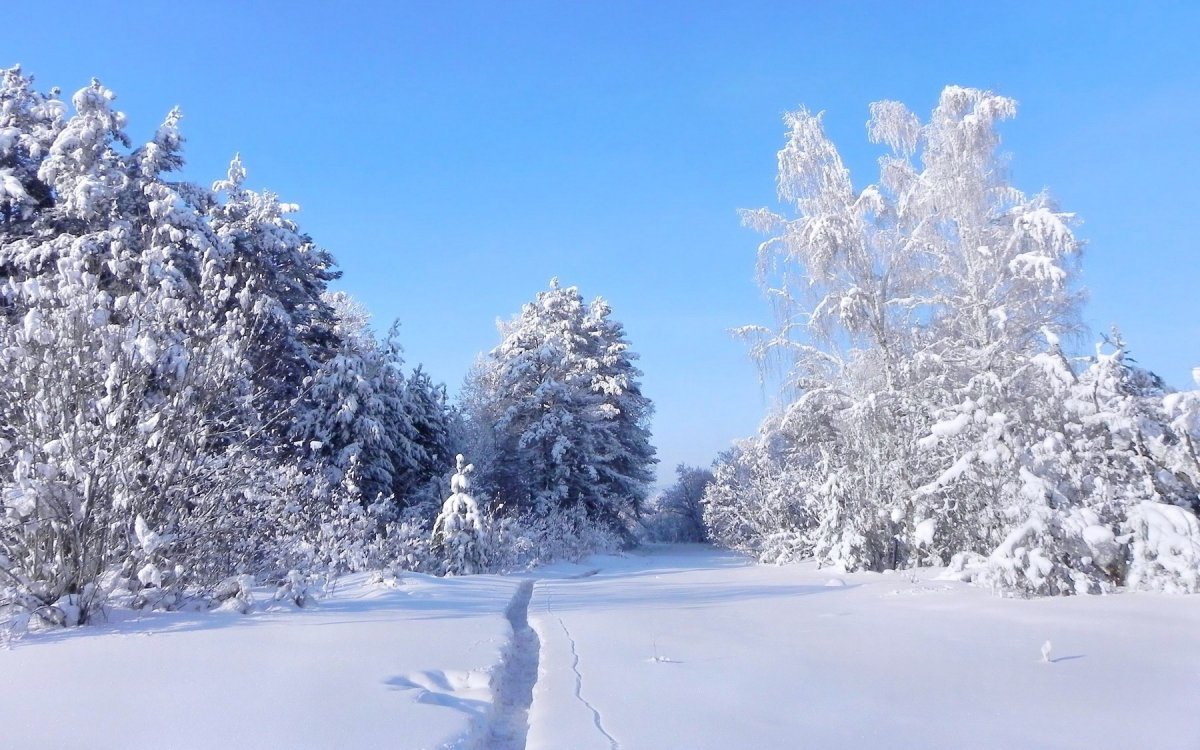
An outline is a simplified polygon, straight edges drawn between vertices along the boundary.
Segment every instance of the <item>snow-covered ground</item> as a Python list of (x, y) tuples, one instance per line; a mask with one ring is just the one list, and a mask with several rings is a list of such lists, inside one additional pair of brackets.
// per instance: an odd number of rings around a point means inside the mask
[[(531, 713), (530, 748), (861, 748), (918, 749), (949, 748), (1143, 748), (1197, 750), (1200, 739), (1200, 597), (1137, 594), (1028, 600), (1003, 599), (965, 584), (897, 574), (834, 575), (811, 566), (757, 566), (733, 554), (697, 547), (659, 549), (648, 555), (597, 561), (597, 575), (571, 581), (544, 581), (535, 588), (529, 617), (548, 648)], [(1041, 647), (1051, 641), (1050, 662), (1042, 661)]]
[(107, 625), (26, 636), (0, 651), (0, 748), (22, 748), (110, 750), (247, 748), (282, 749), (436, 748), (461, 736), (489, 712), (489, 676), (510, 636), (504, 613), (520, 581), (494, 576), (443, 579), (405, 574), (394, 588), (358, 574), (341, 580), (331, 596), (310, 608), (250, 613), (147, 614)]
[[(147, 615), (98, 627), (28, 636), (0, 651), (0, 745), (5, 747), (172, 748), (229, 747), (352, 748), (523, 747), (528, 707), (528, 747), (554, 750), (700, 748), (1145, 748), (1196, 750), (1200, 737), (1200, 597), (1141, 594), (1033, 600), (1000, 599), (981, 589), (922, 575), (834, 575), (810, 566), (757, 566), (734, 554), (678, 545), (546, 569), (524, 576), (435, 579), (410, 574), (394, 589), (355, 575), (312, 609), (237, 614)], [(1040, 652), (1051, 641), (1050, 661)]]

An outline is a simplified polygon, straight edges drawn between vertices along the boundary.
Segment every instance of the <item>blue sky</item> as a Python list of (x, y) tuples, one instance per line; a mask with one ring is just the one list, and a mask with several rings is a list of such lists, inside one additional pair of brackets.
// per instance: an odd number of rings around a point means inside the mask
[(7, 12), (0, 64), (21, 63), (43, 85), (73, 92), (95, 75), (117, 92), (135, 140), (146, 139), (172, 105), (183, 107), (190, 178), (208, 183), (241, 151), (253, 186), (269, 188), (302, 205), (301, 226), (340, 259), (343, 287), (369, 305), (381, 327), (399, 318), (407, 356), (455, 389), (477, 353), (496, 344), (495, 319), (512, 315), (553, 277), (609, 300), (642, 358), (645, 392), (658, 404), (654, 428), (665, 475), (676, 462), (707, 463), (734, 438), (752, 433), (771, 400), (729, 328), (768, 319), (752, 275), (758, 236), (740, 227), (736, 209), (774, 204), (775, 153), (782, 144), (781, 114), (802, 105), (827, 112), (825, 123), (860, 186), (873, 180), (876, 151), (864, 138), (868, 102), (889, 97), (927, 114), (946, 83), (990, 88), (1020, 101), (1019, 116), (1002, 131), (1017, 186), (1030, 192), (1045, 188), (1083, 220), (1078, 232), (1087, 242), (1083, 279), (1092, 296), (1084, 317), (1095, 333), (1120, 324), (1136, 359), (1183, 388), (1200, 360), (1200, 270), (1195, 229), (1200, 168), (1200, 69), (1193, 32), (1200, 27), (1200, 5), (1180, 3), (745, 3), (609, 2), (184, 3), (26, 3)]

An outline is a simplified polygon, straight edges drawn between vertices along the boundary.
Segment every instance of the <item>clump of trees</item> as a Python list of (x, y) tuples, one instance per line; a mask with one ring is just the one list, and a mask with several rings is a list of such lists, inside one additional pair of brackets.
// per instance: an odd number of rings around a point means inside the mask
[[(307, 602), (306, 582), (323, 575), (384, 565), (458, 574), (530, 564), (618, 543), (640, 511), (654, 458), (646, 423), (650, 414), (624, 333), (601, 299), (585, 306), (576, 289), (553, 286), (504, 329), (504, 340), (478, 372), (464, 415), (421, 367), (406, 371), (395, 327), (379, 338), (360, 304), (328, 287), (340, 275), (333, 260), (291, 218), (297, 208), (270, 192), (250, 190), (240, 157), (211, 189), (182, 179), (181, 113), (173, 109), (149, 142), (134, 146), (112, 92), (95, 80), (64, 103), (56, 90), (41, 93), (19, 68), (11, 68), (0, 83), (0, 616), (53, 624), (85, 623), (105, 604), (171, 608), (220, 605), (245, 610), (255, 583), (276, 582), (282, 601)], [(437, 513), (458, 445), (468, 441), (484, 462), (483, 484), (499, 517), (492, 523), (468, 492), (464, 466), (452, 478), (454, 512)]]
[(676, 481), (652, 499), (648, 513), (643, 521), (645, 539), (650, 541), (680, 543), (702, 543), (708, 541), (708, 531), (704, 523), (703, 502), (705, 492), (714, 479), (713, 471), (680, 463), (676, 468)]
[(41, 93), (18, 67), (3, 72), (0, 100), (0, 607), (50, 622), (81, 623), (107, 602), (176, 607), (236, 590), (230, 578), (243, 574), (282, 582), (311, 567), (334, 571), (365, 565), (387, 549), (388, 525), (426, 494), (448, 464), (451, 413), (443, 391), (419, 371), (405, 374), (394, 334), (380, 341), (368, 330), (362, 310), (327, 286), (338, 274), (331, 256), (312, 242), (290, 218), (296, 207), (244, 186), (245, 170), (239, 158), (211, 189), (178, 178), (183, 161), (179, 111), (171, 111), (150, 141), (134, 147), (111, 91), (95, 80), (65, 103), (55, 91)]
[(816, 115), (803, 110), (786, 115), (787, 143), (779, 153), (779, 197), (792, 208), (791, 216), (764, 210), (744, 212), (745, 223), (769, 236), (759, 249), (759, 278), (776, 312), (776, 327), (746, 329), (762, 362), (783, 368), (789, 404), (719, 463), (705, 501), (705, 520), (716, 541), (773, 560), (810, 556), (851, 571), (940, 564), (1006, 591), (1034, 594), (1095, 593), (1119, 584), (1196, 591), (1200, 551), (1193, 530), (1200, 503), (1195, 394), (1170, 393), (1160, 379), (1134, 365), (1118, 333), (1105, 338), (1092, 358), (1070, 358), (1059, 341), (1078, 332), (1082, 293), (1074, 282), (1080, 252), (1072, 214), (1060, 210), (1046, 194), (1026, 195), (1009, 183), (997, 127), (1016, 113), (1015, 101), (986, 91), (951, 86), (945, 90), (927, 123), (896, 101), (873, 103), (867, 134), (886, 149), (877, 183), (858, 190)]

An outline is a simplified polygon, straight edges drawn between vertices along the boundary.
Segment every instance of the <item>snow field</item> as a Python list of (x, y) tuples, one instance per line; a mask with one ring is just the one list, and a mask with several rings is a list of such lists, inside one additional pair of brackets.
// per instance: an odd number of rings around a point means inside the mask
[[(810, 565), (758, 566), (736, 555), (699, 547), (666, 547), (646, 556), (605, 559), (597, 576), (579, 580), (542, 580), (535, 590), (529, 614), (543, 638), (542, 673), (531, 712), (530, 748), (713, 748), (944, 748), (1153, 748), (1193, 750), (1200, 745), (1200, 602), (1197, 598), (1140, 593), (1031, 600), (1003, 599), (975, 586), (931, 579), (937, 571), (922, 571), (917, 579), (901, 574), (829, 574)], [(1050, 663), (1043, 662), (1040, 648), (1049, 639), (1055, 644)]]
[(938, 572), (834, 574), (807, 564), (776, 567), (753, 564), (742, 556), (701, 546), (660, 545), (623, 557), (593, 557), (583, 565), (557, 565), (522, 576), (432, 577), (407, 573), (396, 583), (360, 575), (343, 578), (332, 595), (308, 609), (275, 608), (245, 616), (208, 613), (147, 614), (98, 626), (30, 635), (0, 651), (2, 747), (117, 749), (226, 747), (587, 750), (888, 747), (893, 750), (1125, 748), (1196, 750), (1200, 736), (1200, 597), (1145, 593), (1021, 600), (1000, 598), (981, 588), (937, 578)]
[(453, 745), (484, 728), (491, 712), (491, 671), (511, 637), (505, 612), (521, 582), (495, 575), (446, 579), (406, 573), (394, 589), (359, 574), (342, 579), (332, 596), (307, 609), (258, 612), (250, 615), (203, 613), (146, 614), (93, 627), (30, 635), (0, 651), (0, 748), (34, 747), (55, 750), (84, 746), (92, 750), (271, 748), (337, 750), (380, 747), (419, 750)]

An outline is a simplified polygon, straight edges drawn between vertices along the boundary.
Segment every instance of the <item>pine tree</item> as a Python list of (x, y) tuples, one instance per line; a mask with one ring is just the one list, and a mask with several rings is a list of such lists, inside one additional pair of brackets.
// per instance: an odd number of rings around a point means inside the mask
[(637, 371), (621, 326), (610, 319), (609, 308), (601, 299), (587, 306), (576, 287), (562, 288), (555, 279), (549, 288), (523, 307), (520, 315), (501, 327), (502, 340), (466, 390), (472, 395), (467, 407), (477, 437), (474, 444), (490, 446), (481, 483), (509, 510), (532, 510), (544, 514), (580, 507), (590, 521), (627, 534), (629, 523), (640, 511), (654, 460), (646, 424), (652, 404), (641, 394)]
[(409, 376), (404, 385), (404, 405), (412, 432), (408, 457), (396, 478), (396, 498), (406, 507), (420, 505), (436, 498), (442, 482), (441, 467), (448, 464), (453, 453), (451, 432), (455, 417), (449, 405), (445, 386), (434, 382), (419, 365)]
[(0, 242), (7, 245), (15, 241), (20, 234), (28, 231), (38, 210), (48, 207), (52, 201), (51, 188), (38, 177), (39, 167), (65, 123), (66, 106), (58, 97), (57, 88), (46, 95), (34, 89), (32, 77), (24, 75), (19, 66), (2, 71), (3, 79), (0, 83)]
[(356, 477), (353, 485), (364, 506), (382, 498), (391, 501), (398, 472), (408, 456), (412, 433), (404, 403), (404, 382), (400, 369), (402, 362), (399, 349), (394, 340), (378, 341), (368, 327), (369, 315), (361, 305), (342, 292), (325, 296), (325, 304), (335, 311), (337, 348), (331, 357), (322, 363), (313, 377), (302, 420), (295, 425), (295, 436), (301, 440), (310, 440), (309, 446), (328, 463), (331, 484), (340, 484), (353, 465)]
[[(244, 335), (249, 338), (256, 407), (262, 420), (283, 446), (298, 445), (301, 451), (288, 451), (295, 456), (303, 456), (303, 447), (317, 436), (296, 434), (296, 425), (310, 406), (304, 390), (320, 366), (334, 357), (338, 345), (335, 312), (325, 297), (328, 283), (340, 276), (329, 253), (317, 247), (287, 216), (298, 207), (280, 202), (275, 194), (253, 192), (244, 187), (246, 172), (240, 157), (235, 157), (225, 178), (212, 186), (219, 199), (208, 203), (207, 218), (215, 234), (228, 249), (222, 264), (225, 288), (218, 291), (218, 302), (224, 311), (239, 305), (249, 320)], [(233, 296), (234, 289), (241, 290), (238, 298)]]

